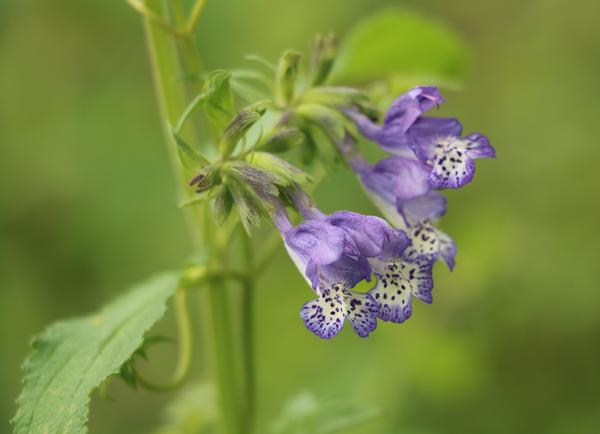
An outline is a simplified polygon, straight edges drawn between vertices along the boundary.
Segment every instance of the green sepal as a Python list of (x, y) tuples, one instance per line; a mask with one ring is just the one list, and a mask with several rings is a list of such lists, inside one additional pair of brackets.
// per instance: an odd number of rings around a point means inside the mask
[(255, 149), (266, 152), (275, 153), (281, 153), (286, 152), (300, 145), (304, 139), (304, 135), (296, 128), (286, 128), (286, 129), (278, 131), (260, 143)]
[(336, 56), (339, 43), (337, 37), (333, 34), (316, 36), (312, 53), (310, 75), (310, 83), (314, 86), (319, 86), (326, 82), (333, 67)]
[(179, 134), (174, 128), (171, 128), (171, 133), (176, 144), (178, 156), (182, 165), (187, 169), (191, 171), (197, 171), (207, 166), (210, 162), (193, 149)]
[(298, 74), (299, 65), (302, 55), (294, 50), (286, 50), (280, 58), (277, 66), (275, 84), (275, 92), (277, 103), (282, 106), (287, 106), (293, 97)]
[(242, 182), (257, 193), (258, 197), (274, 196), (278, 196), (279, 192), (277, 186), (283, 186), (287, 185), (286, 179), (277, 174), (266, 171), (245, 162), (239, 161), (235, 161), (227, 164), (224, 169), (228, 176)]
[(241, 110), (229, 123), (226, 128), (220, 144), (220, 151), (222, 156), (225, 157), (229, 156), (235, 149), (239, 141), (254, 124), (259, 121), (266, 111), (269, 104), (269, 100), (263, 100), (249, 106)]
[(233, 197), (229, 189), (226, 185), (221, 185), (215, 193), (215, 198), (213, 204), (213, 213), (215, 220), (218, 224), (222, 224), (226, 221), (230, 214), (234, 203)]
[(221, 166), (219, 163), (207, 165), (197, 173), (189, 182), (189, 186), (196, 188), (196, 193), (201, 193), (208, 190), (214, 186), (220, 184), (220, 176)]
[(255, 167), (257, 167), (268, 173), (277, 175), (283, 182), (278, 183), (278, 185), (285, 187), (295, 184), (306, 184), (312, 182), (313, 178), (308, 174), (295, 166), (284, 160), (271, 154), (264, 152), (254, 152), (248, 156), (247, 161)]
[(242, 181), (234, 178), (231, 178), (226, 184), (231, 194), (242, 225), (248, 234), (250, 234), (252, 226), (258, 226), (262, 217), (267, 216), (267, 210), (262, 201), (255, 191)]

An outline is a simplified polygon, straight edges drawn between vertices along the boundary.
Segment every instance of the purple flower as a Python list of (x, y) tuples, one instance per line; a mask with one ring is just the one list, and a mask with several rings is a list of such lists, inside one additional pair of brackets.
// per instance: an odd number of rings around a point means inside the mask
[(457, 119), (445, 118), (424, 117), (423, 113), (444, 101), (436, 87), (417, 87), (402, 95), (393, 102), (385, 117), (383, 125), (379, 126), (366, 117), (351, 110), (346, 112), (356, 123), (361, 133), (366, 137), (379, 143), (382, 148), (398, 156), (409, 158), (417, 158), (429, 167), (429, 183), (433, 189), (458, 188), (470, 182), (474, 175), (475, 169), (474, 158), (495, 158), (495, 151), (486, 137), (478, 133), (468, 135), (462, 138), (462, 125)]
[(413, 296), (427, 303), (432, 303), (432, 291), (433, 285), (432, 272), (433, 260), (422, 256), (413, 261), (407, 260), (403, 255), (399, 255), (392, 251), (388, 251), (377, 258), (369, 259), (377, 280), (376, 284), (368, 293), (378, 305), (378, 316), (383, 320), (398, 323), (406, 321), (412, 315), (412, 300)]
[(451, 238), (432, 224), (446, 213), (446, 197), (432, 190), (429, 182), (430, 170), (427, 165), (418, 160), (395, 156), (384, 159), (373, 165), (369, 164), (358, 152), (351, 138), (347, 137), (344, 143), (340, 144), (340, 149), (352, 167), (358, 175), (365, 190), (375, 204), (387, 219), (396, 227), (405, 230), (412, 242), (404, 253), (404, 259), (414, 261), (421, 257), (434, 260), (440, 256), (453, 270), (456, 248)]
[(409, 244), (407, 236), (401, 231), (394, 230), (383, 220), (376, 217), (362, 215), (346, 211), (336, 212), (327, 217), (303, 199), (295, 201), (303, 203), (298, 207), (308, 219), (295, 227), (290, 223), (284, 210), (279, 207), (275, 215), (274, 220), (284, 239), (288, 253), (319, 297), (304, 304), (301, 310), (301, 315), (307, 328), (321, 338), (329, 339), (338, 334), (346, 320), (350, 322), (355, 332), (361, 337), (365, 337), (376, 328), (376, 322), (378, 307), (369, 294), (360, 293), (352, 290), (359, 281), (370, 279), (372, 270), (368, 259), (380, 255), (385, 251), (393, 251), (400, 255)]

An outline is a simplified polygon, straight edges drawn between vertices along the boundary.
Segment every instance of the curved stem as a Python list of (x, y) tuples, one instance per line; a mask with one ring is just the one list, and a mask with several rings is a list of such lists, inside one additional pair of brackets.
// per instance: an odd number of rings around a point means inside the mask
[(183, 288), (178, 289), (174, 298), (178, 335), (178, 340), (179, 350), (178, 361), (171, 380), (167, 383), (163, 384), (157, 384), (144, 378), (133, 368), (135, 373), (137, 382), (145, 388), (154, 391), (166, 391), (174, 389), (181, 385), (188, 373), (191, 360), (192, 338), (192, 332), (191, 323), (187, 306), (187, 291)]

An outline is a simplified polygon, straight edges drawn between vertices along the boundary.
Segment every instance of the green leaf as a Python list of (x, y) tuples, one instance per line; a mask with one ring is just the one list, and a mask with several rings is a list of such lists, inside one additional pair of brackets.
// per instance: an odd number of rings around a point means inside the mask
[(333, 73), (335, 82), (349, 84), (366, 84), (383, 78), (391, 82), (400, 80), (422, 84), (447, 84), (452, 85), (460, 81), (466, 73), (468, 61), (468, 54), (464, 44), (452, 30), (437, 21), (425, 18), (416, 13), (398, 8), (391, 8), (379, 12), (369, 17), (357, 25), (344, 40)]
[(16, 434), (78, 434), (86, 432), (91, 392), (102, 384), (108, 377), (119, 373), (122, 366), (143, 343), (144, 333), (165, 314), (168, 299), (174, 294), (178, 284), (179, 273), (168, 272), (156, 276), (138, 285), (96, 313), (84, 317), (58, 322), (49, 327), (32, 341), (33, 351), (24, 365), (25, 375), (24, 388), (18, 400), (19, 408), (14, 420)]

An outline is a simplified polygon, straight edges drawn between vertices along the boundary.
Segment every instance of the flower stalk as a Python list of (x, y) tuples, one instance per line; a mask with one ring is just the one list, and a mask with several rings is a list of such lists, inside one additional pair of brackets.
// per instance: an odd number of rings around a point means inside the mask
[[(165, 1), (154, 1), (145, 3), (151, 14), (143, 14), (146, 37), (163, 124), (177, 186), (180, 203), (186, 191), (187, 181), (177, 155), (177, 145), (170, 130), (170, 125), (175, 125), (180, 115), (188, 106), (186, 83), (176, 79), (188, 73), (200, 73), (200, 62), (189, 34), (182, 38), (174, 38), (171, 33), (164, 30), (164, 23), (169, 23), (169, 11)], [(241, 402), (236, 364), (234, 358), (234, 344), (230, 313), (231, 307), (224, 279), (216, 277), (206, 282), (207, 321), (212, 349), (207, 352), (213, 356), (212, 365), (215, 371), (219, 392), (221, 421), (219, 429), (222, 434), (242, 434)], [(209, 268), (220, 268), (216, 242), (220, 237), (217, 228), (209, 228), (207, 220), (208, 211), (207, 206), (196, 206), (183, 209), (196, 254), (210, 256)], [(185, 20), (181, 10), (179, 1), (174, 1), (176, 21)]]

